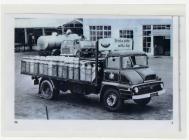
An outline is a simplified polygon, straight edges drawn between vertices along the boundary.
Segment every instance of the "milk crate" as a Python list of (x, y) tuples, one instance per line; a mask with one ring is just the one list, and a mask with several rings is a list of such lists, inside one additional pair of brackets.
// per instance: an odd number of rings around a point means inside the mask
[(48, 75), (48, 64), (43, 64), (43, 75)]
[(79, 80), (79, 67), (74, 67), (74, 80)]
[(34, 74), (39, 74), (39, 64), (40, 63), (36, 62), (34, 64)]
[(58, 65), (54, 65), (53, 63), (52, 68), (52, 76), (57, 77), (58, 75)]
[(29, 74), (30, 74), (30, 62), (26, 61), (26, 71), (25, 72)]
[(26, 61), (23, 61), (22, 59), (21, 64), (21, 73), (26, 73)]
[(74, 77), (74, 69), (73, 65), (69, 65), (68, 68), (68, 77), (69, 79), (73, 79)]
[(63, 71), (63, 78), (68, 78), (68, 66), (64, 66), (62, 67)]

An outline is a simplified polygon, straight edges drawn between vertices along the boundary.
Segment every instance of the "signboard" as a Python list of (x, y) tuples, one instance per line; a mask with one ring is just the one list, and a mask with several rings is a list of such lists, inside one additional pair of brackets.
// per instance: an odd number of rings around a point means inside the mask
[(100, 39), (99, 42), (99, 51), (115, 51), (128, 50), (132, 50), (132, 39), (124, 38), (125, 39), (121, 38), (103, 38), (105, 39)]

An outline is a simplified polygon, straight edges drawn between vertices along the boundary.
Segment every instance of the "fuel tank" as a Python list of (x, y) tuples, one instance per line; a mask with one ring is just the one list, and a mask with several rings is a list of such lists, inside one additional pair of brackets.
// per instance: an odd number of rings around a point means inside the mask
[(76, 34), (71, 34), (69, 35), (52, 35), (44, 36), (40, 36), (37, 41), (37, 46), (38, 50), (44, 50), (49, 49), (60, 48), (61, 46), (61, 42), (65, 40), (74, 40), (82, 38)]

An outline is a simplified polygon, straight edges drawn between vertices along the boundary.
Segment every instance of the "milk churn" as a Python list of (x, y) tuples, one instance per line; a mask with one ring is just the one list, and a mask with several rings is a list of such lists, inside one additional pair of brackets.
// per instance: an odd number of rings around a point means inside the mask
[(87, 63), (86, 72), (86, 81), (92, 81), (92, 70), (91, 63), (89, 62)]
[(34, 74), (34, 61), (35, 63), (34, 58), (30, 58), (29, 60), (30, 64), (30, 72), (28, 73), (33, 74)]
[(43, 65), (42, 60), (43, 62), (42, 57), (41, 55), (39, 58), (39, 74), (43, 74)]
[(68, 65), (68, 70), (69, 76), (68, 74), (69, 79), (73, 79), (74, 66), (73, 61), (73, 57), (69, 57), (68, 62), (69, 67)]
[(58, 67), (58, 77), (63, 78), (63, 71), (64, 63), (65, 59), (64, 56), (60, 56)]
[(37, 56), (35, 56), (33, 60), (34, 62), (34, 74), (39, 74), (39, 57)]
[(26, 63), (27, 59), (25, 58), (23, 58), (21, 62), (21, 71), (22, 73), (26, 73)]
[(26, 58), (26, 73), (30, 73), (30, 59), (28, 58)]
[(52, 76), (52, 69), (53, 61), (54, 61), (52, 57), (49, 56), (47, 57), (48, 61), (48, 75), (51, 76)]
[(44, 58), (43, 65), (43, 75), (48, 75), (48, 60), (45, 56)]
[(58, 76), (58, 67), (59, 61), (57, 57), (55, 56), (53, 57), (52, 66), (52, 76), (56, 76), (54, 77)]
[(85, 81), (86, 70), (85, 66), (86, 62), (84, 61), (80, 61), (80, 80)]
[(68, 78), (68, 65), (67, 60), (68, 62), (68, 57), (64, 57), (64, 65), (62, 67), (63, 74), (63, 78)]
[(74, 80), (79, 80), (79, 58), (74, 58), (73, 62), (74, 66)]

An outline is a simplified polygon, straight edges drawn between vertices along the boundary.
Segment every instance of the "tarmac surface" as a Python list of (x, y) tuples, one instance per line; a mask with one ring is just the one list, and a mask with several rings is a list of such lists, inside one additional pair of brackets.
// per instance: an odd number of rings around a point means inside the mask
[(22, 53), (15, 53), (15, 114), (15, 119), (24, 119), (31, 120), (42, 119), (46, 119), (46, 113), (45, 109), (47, 105), (49, 118), (51, 120), (71, 120), (69, 119), (78, 120), (171, 120), (173, 115), (173, 71), (172, 69), (173, 65), (173, 61), (172, 57), (165, 56), (159, 57), (149, 57), (149, 66), (157, 73), (159, 77), (161, 77), (164, 83), (166, 91), (166, 94), (152, 98), (150, 103), (146, 106), (142, 107), (136, 104), (132, 101), (125, 101), (124, 108), (122, 112), (110, 112), (106, 111), (100, 103), (98, 95), (76, 96), (74, 94), (68, 93), (61, 94), (58, 100), (46, 100), (41, 98), (37, 95), (38, 91), (38, 85), (33, 85), (33, 81), (30, 76), (20, 74), (20, 61), (23, 56), (28, 55), (35, 55), (35, 53), (26, 52)]

